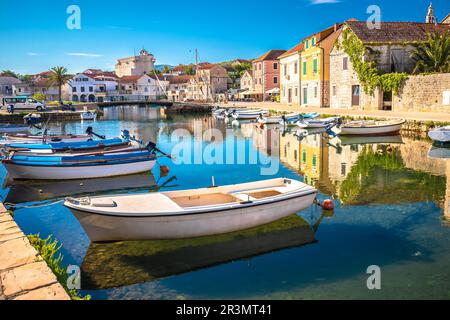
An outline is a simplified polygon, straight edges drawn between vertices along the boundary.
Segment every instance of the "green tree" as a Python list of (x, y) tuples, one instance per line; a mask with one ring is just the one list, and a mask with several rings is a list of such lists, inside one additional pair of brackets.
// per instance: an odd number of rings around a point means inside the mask
[(240, 79), (245, 72), (245, 71), (253, 69), (252, 68), (252, 64), (247, 62), (245, 62), (233, 66), (233, 70), (237, 73), (239, 79)]
[(9, 70), (3, 70), (0, 74), (2, 76), (7, 76), (17, 78), (19, 78), (19, 74), (14, 72), (15, 71)]
[(63, 100), (62, 99), (62, 86), (66, 84), (70, 79), (71, 77), (67, 72), (67, 68), (60, 66), (58, 66), (51, 69), (50, 68), (51, 73), (50, 78), (52, 86), (58, 86), (59, 92), (58, 91), (59, 97), (59, 101)]
[(415, 44), (415, 49), (411, 55), (411, 57), (416, 63), (414, 70), (414, 73), (445, 73), (450, 72), (450, 34), (448, 31), (443, 33), (437, 32), (428, 34), (426, 43)]
[(184, 69), (184, 74), (189, 75), (194, 75), (195, 73), (194, 67), (192, 64), (188, 66)]
[(45, 94), (38, 92), (36, 93), (31, 97), (34, 99), (38, 101), (45, 101), (47, 98)]
[(163, 68), (162, 72), (165, 74), (169, 73), (170, 71), (170, 67), (167, 65), (166, 64)]

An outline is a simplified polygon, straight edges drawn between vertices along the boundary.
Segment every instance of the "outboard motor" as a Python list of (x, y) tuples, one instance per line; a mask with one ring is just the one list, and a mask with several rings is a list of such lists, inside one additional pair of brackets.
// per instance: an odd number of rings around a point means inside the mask
[(90, 135), (91, 136), (95, 136), (103, 140), (107, 138), (103, 135), (100, 135), (94, 132), (92, 127), (90, 125), (86, 130), (86, 134)]

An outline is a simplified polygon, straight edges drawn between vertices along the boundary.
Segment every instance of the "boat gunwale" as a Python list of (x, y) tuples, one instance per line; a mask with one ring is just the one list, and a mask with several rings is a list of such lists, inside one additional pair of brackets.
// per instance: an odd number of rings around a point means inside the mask
[[(248, 202), (244, 201), (227, 204), (216, 205), (214, 209), (208, 210), (204, 210), (205, 206), (201, 207), (189, 207), (181, 211), (173, 213), (163, 213), (155, 212), (155, 214), (143, 214), (139, 215), (133, 214), (124, 214), (119, 213), (115, 214), (96, 211), (89, 208), (83, 209), (67, 200), (64, 202), (64, 206), (82, 213), (89, 214), (120, 218), (152, 218), (171, 217), (206, 214), (211, 213), (220, 213), (224, 211), (236, 210), (238, 209), (255, 207), (272, 203), (276, 203), (309, 196), (314, 194), (318, 194), (318, 190), (310, 186), (310, 190), (306, 190), (300, 193), (298, 190), (287, 193), (281, 195), (268, 198), (258, 199)], [(122, 195), (118, 195), (114, 197), (119, 197)], [(214, 206), (207, 206), (210, 208)]]
[[(403, 120), (396, 123), (392, 123), (384, 125), (368, 126), (361, 126), (357, 127), (349, 126), (347, 125), (352, 122), (350, 122), (341, 126), (342, 129), (373, 129), (386, 127), (402, 125), (407, 121), (403, 119), (401, 119)], [(385, 122), (390, 120), (385, 120), (387, 121), (379, 121), (381, 122)], [(355, 121), (355, 123), (357, 122), (359, 121)], [(363, 122), (362, 120), (361, 122)]]

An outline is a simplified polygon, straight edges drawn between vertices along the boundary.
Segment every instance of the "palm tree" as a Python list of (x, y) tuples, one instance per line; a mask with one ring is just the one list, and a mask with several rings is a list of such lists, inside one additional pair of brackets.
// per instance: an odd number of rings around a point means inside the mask
[(62, 95), (62, 86), (66, 84), (69, 81), (71, 77), (67, 72), (67, 68), (61, 66), (57, 66), (50, 69), (51, 72), (50, 79), (53, 86), (58, 86), (59, 92), (59, 100), (61, 103)]
[(446, 32), (436, 32), (428, 34), (426, 42), (415, 45), (415, 49), (411, 55), (411, 57), (416, 63), (414, 70), (414, 73), (445, 73), (450, 72), (450, 34), (447, 30)]
[(9, 77), (19, 78), (19, 75), (13, 71), (11, 70), (4, 70), (0, 72), (1, 77), (2, 76)]

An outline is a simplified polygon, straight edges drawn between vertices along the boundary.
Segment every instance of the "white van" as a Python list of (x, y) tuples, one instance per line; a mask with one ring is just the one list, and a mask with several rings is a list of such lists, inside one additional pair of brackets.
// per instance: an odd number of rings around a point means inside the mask
[(29, 97), (6, 97), (2, 99), (2, 103), (1, 108), (6, 107), (13, 106), (15, 110), (26, 109), (33, 109), (37, 111), (43, 111), (46, 109), (44, 103)]

